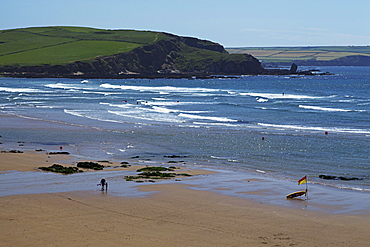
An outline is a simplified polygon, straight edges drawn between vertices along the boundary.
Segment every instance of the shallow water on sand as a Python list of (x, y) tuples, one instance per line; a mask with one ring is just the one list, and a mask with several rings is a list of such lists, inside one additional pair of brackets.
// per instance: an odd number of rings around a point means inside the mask
[[(356, 192), (345, 190), (337, 191), (333, 188), (329, 188), (317, 185), (309, 185), (309, 192), (308, 197), (303, 197), (292, 199), (285, 199), (285, 195), (291, 192), (292, 189), (299, 189), (299, 187), (288, 181), (264, 177), (254, 174), (237, 171), (223, 170), (217, 170), (211, 169), (215, 173), (195, 176), (190, 178), (186, 178), (157, 181), (156, 183), (164, 184), (169, 183), (178, 184), (182, 184), (191, 189), (211, 191), (231, 196), (235, 196), (256, 201), (261, 203), (270, 204), (299, 209), (310, 210), (334, 214), (340, 213), (353, 214), (366, 214), (370, 212), (370, 198), (366, 196), (365, 192)], [(139, 186), (153, 184), (150, 182), (146, 182), (138, 184), (131, 181), (125, 181), (124, 176), (135, 175), (135, 171), (115, 171), (113, 169), (102, 172), (88, 172), (70, 175), (64, 175), (45, 172), (26, 172), (10, 171), (1, 173), (0, 190), (0, 196), (28, 194), (68, 192), (79, 191), (88, 192), (98, 196), (113, 196), (136, 197), (147, 196), (154, 192), (143, 192)], [(109, 185), (108, 190), (102, 191), (98, 184), (102, 176), (106, 178)]]

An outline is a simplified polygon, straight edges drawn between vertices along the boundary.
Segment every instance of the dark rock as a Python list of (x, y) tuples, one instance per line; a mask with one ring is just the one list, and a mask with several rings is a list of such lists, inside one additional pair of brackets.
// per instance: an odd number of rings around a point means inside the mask
[(345, 177), (339, 176), (341, 177), (337, 177), (341, 180), (361, 180), (359, 178), (355, 177)]
[(56, 155), (60, 154), (64, 155), (68, 155), (71, 153), (67, 152), (50, 152), (47, 154), (52, 155)]
[(319, 178), (329, 180), (348, 180), (346, 181), (353, 180), (362, 180), (361, 178), (353, 177), (347, 177), (339, 176), (339, 177), (331, 175), (319, 175)]
[(290, 71), (290, 73), (296, 73), (298, 68), (298, 67), (294, 62), (291, 66)]
[(188, 156), (174, 155), (166, 155), (162, 157), (173, 158), (185, 158)]
[(1, 151), (1, 153), (23, 153), (23, 151), (17, 150), (12, 150), (8, 151)]
[(333, 180), (338, 178), (336, 176), (326, 175), (319, 175), (319, 178), (323, 179), (332, 180)]

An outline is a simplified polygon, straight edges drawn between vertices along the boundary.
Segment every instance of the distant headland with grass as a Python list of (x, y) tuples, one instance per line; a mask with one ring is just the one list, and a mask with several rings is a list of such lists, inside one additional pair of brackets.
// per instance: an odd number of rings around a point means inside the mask
[[(213, 75), (234, 75), (281, 74), (297, 73), (310, 74), (309, 71), (301, 72), (294, 70), (283, 70), (275, 71), (265, 69), (260, 61), (268, 57), (272, 58), (281, 51), (265, 49), (230, 48), (226, 49), (218, 43), (191, 37), (184, 37), (162, 32), (129, 30), (108, 30), (83, 27), (61, 26), (53, 26), (51, 27), (35, 27), (5, 30), (0, 30), (0, 76), (20, 77), (109, 78), (192, 78), (209, 77)], [(370, 47), (365, 47), (357, 50), (361, 59), (370, 59)], [(291, 55), (292, 61), (276, 61), (272, 59), (270, 62), (284, 62), (289, 64), (293, 62), (299, 65), (306, 65)], [(304, 53), (308, 51), (298, 51), (289, 53), (297, 56)], [(349, 59), (354, 53), (347, 52), (348, 56), (343, 57)], [(319, 54), (321, 51), (309, 51), (312, 54)], [(340, 59), (334, 56), (333, 60)]]
[(256, 47), (234, 48), (225, 48), (231, 54), (250, 54), (259, 59), (265, 67), (286, 66), (294, 63), (300, 66), (370, 66), (370, 45), (366, 46), (317, 46), (295, 47)]

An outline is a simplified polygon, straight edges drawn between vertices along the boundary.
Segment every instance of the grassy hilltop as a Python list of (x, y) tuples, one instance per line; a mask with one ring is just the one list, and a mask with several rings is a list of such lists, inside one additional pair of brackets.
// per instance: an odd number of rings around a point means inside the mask
[(306, 61), (329, 62), (335, 60), (341, 59), (343, 62), (346, 58), (355, 57), (370, 57), (370, 46), (314, 46), (310, 47), (257, 47), (235, 48), (226, 48), (227, 51), (232, 54), (250, 54), (263, 61), (263, 62), (270, 63), (272, 62), (277, 63), (291, 62), (302, 61), (300, 62)]
[(108, 30), (80, 27), (67, 27), (58, 26), (54, 27), (40, 27), (5, 30), (0, 31), (0, 75), (20, 77), (26, 76), (31, 77), (74, 77), (78, 76), (93, 77), (119, 78), (130, 75), (145, 76), (186, 75), (233, 74), (253, 74), (260, 73), (263, 69), (259, 61), (249, 54), (241, 54), (231, 55), (219, 44), (206, 40), (189, 37), (183, 37), (161, 32), (126, 30)]
[(150, 44), (169, 37), (163, 33), (146, 31), (122, 30), (104, 30), (91, 28), (77, 27), (37, 27), (35, 28), (29, 28), (8, 30), (0, 31), (0, 65), (9, 65), (30, 66), (47, 64), (54, 65), (64, 65), (76, 61), (87, 61), (92, 60), (99, 56), (106, 56), (130, 51), (138, 47)]

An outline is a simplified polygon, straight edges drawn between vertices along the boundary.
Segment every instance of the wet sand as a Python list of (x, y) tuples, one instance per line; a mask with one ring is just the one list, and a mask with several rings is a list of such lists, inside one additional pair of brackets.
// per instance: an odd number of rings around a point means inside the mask
[[(365, 211), (358, 215), (340, 214), (327, 214), (310, 210), (277, 206), (205, 190), (190, 189), (188, 184), (192, 180), (191, 188), (202, 187), (202, 177), (181, 183), (171, 182), (139, 185), (134, 183), (129, 183), (141, 193), (150, 193), (143, 196), (114, 196), (114, 186), (111, 193), (92, 190), (1, 196), (0, 200), (1, 236), (0, 246), (171, 246), (367, 246), (370, 241), (370, 216)], [(0, 170), (34, 171), (40, 163), (69, 162), (64, 155), (51, 157), (44, 153), (32, 153), (16, 154), (0, 153)], [(208, 171), (188, 170), (189, 174), (207, 174)], [(245, 182), (265, 183), (257, 179), (251, 179)], [(267, 191), (259, 191), (262, 196)]]

